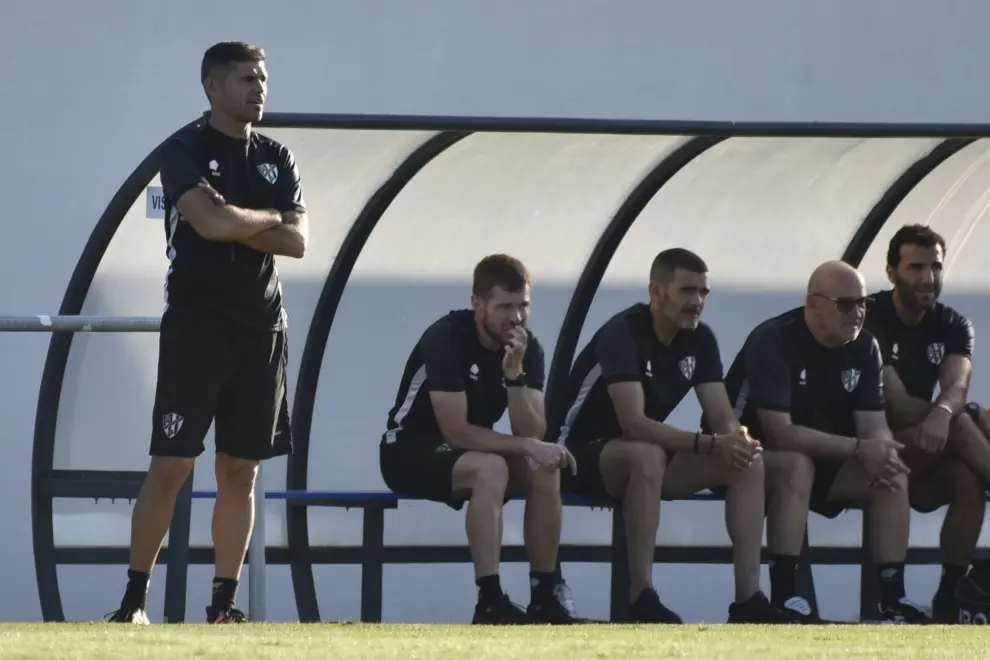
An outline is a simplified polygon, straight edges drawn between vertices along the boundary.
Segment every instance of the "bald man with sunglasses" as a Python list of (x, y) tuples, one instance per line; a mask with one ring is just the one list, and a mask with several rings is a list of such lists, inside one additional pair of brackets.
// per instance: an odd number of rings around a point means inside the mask
[(872, 334), (863, 330), (867, 301), (865, 280), (857, 270), (842, 262), (829, 261), (816, 268), (809, 280), (804, 305), (761, 323), (750, 334), (727, 374), (726, 387), (742, 422), (768, 450), (795, 452), (805, 457), (784, 474), (767, 473), (767, 538), (771, 579), (771, 602), (805, 623), (820, 623), (795, 590), (795, 577), (809, 510), (832, 519), (855, 502), (865, 501), (871, 516), (870, 539), (881, 589), (878, 618), (887, 622), (928, 623), (927, 613), (905, 597), (904, 565), (909, 539), (908, 469), (897, 454), (904, 447), (895, 440), (886, 422), (880, 347)]

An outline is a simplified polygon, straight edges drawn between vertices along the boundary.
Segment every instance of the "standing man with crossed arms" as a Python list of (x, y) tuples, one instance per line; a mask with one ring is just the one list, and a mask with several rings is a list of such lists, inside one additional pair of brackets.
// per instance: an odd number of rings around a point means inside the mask
[[(446, 504), (458, 511), (467, 501), (466, 529), (479, 594), (472, 621), (476, 624), (579, 623), (557, 599), (555, 568), (561, 532), (560, 470), (575, 470), (574, 457), (563, 447), (543, 440), (546, 429), (544, 406), (545, 355), (542, 346), (527, 327), (530, 307), (530, 276), (521, 261), (500, 253), (483, 258), (475, 267), (470, 309), (452, 311), (428, 326), (409, 356), (380, 446), (380, 464), (384, 481), (390, 490)], [(502, 588), (499, 575), (503, 503), (516, 492), (526, 494), (524, 537), (531, 568), (531, 596), (527, 611), (512, 603)], [(511, 434), (501, 434), (492, 429), (508, 410)]]
[(768, 484), (767, 543), (769, 555), (772, 603), (787, 610), (797, 622), (818, 623), (805, 600), (796, 594), (795, 578), (810, 510), (832, 519), (856, 500), (866, 499), (871, 517), (870, 540), (881, 588), (880, 618), (889, 622), (928, 623), (927, 614), (905, 596), (904, 569), (909, 537), (908, 470), (897, 454), (903, 445), (895, 441), (885, 419), (881, 354), (875, 337), (863, 328), (867, 302), (865, 281), (859, 272), (844, 262), (825, 262), (811, 274), (804, 305), (761, 323), (750, 333), (726, 376), (727, 389), (743, 424), (770, 449), (799, 455), (802, 459)]
[(107, 616), (110, 622), (147, 624), (146, 599), (152, 569), (171, 521), (178, 491), (188, 478), (211, 424), (215, 423), (217, 493), (212, 526), (216, 563), (211, 603), (206, 609), (208, 623), (239, 623), (248, 619), (235, 605), (237, 587), (254, 522), (254, 484), (259, 462), (291, 452), (287, 396), (287, 320), (274, 255), (302, 258), (308, 241), (308, 221), (295, 159), (288, 148), (251, 130), (263, 113), (268, 81), (264, 51), (242, 42), (222, 42), (207, 49), (202, 60), (201, 80), (211, 106), (208, 119), (171, 135), (157, 155), (166, 204), (165, 231), (169, 263), (159, 345), (158, 376), (152, 420), (151, 464), (133, 511), (128, 582), (119, 609)]

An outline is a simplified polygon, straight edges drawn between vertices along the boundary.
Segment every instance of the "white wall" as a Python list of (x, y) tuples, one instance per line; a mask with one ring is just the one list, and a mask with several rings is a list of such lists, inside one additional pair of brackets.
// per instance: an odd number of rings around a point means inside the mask
[[(1, 24), (0, 124), (6, 128), (0, 192), (8, 208), (0, 256), (0, 314), (54, 313), (90, 230), (121, 182), (160, 140), (204, 109), (197, 77), (202, 50), (220, 38), (255, 40), (270, 52), (271, 111), (508, 115), (751, 120), (978, 121), (989, 99), (980, 68), (990, 50), (981, 32), (990, 8), (975, 0), (953, 3), (952, 11), (923, 2), (828, 3), (630, 2), (382, 2), (174, 2), (167, 6), (99, 0), (83, 4), (9, 0)], [(378, 488), (375, 443), (406, 352), (425, 322), (467, 300), (470, 265), (483, 253), (506, 248), (525, 259), (537, 277), (535, 327), (550, 349), (583, 259), (620, 199), (643, 171), (676, 144), (676, 139), (537, 136), (475, 136), (451, 148), (394, 202), (358, 263), (328, 346), (314, 427), (312, 485), (340, 488)], [(697, 247), (712, 265), (719, 288), (707, 313), (722, 337), (727, 363), (751, 322), (793, 302), (813, 261), (837, 256), (882, 186), (932, 144), (921, 141), (753, 141), (719, 145), (671, 182), (626, 238), (589, 318), (588, 333), (612, 310), (641, 297), (648, 260), (659, 248), (676, 243)], [(56, 467), (143, 469), (155, 356), (153, 336), (82, 337), (74, 343), (60, 417)], [(275, 131), (297, 152), (313, 214), (313, 250), (303, 263), (282, 262), (297, 360), (322, 278), (355, 212), (388, 169), (426, 136)], [(7, 383), (1, 386), (5, 449), (0, 474), (5, 540), (0, 545), (0, 619), (37, 619), (39, 614), (31, 551), (29, 472), (35, 403), (48, 336), (4, 333), (0, 338)], [(952, 262), (946, 296), (984, 325), (986, 267), (978, 252), (986, 186), (984, 146), (961, 152), (906, 201), (894, 221), (928, 220), (948, 234)], [(162, 227), (138, 212), (128, 217), (97, 277), (86, 311), (152, 315), (161, 310)], [(386, 569), (385, 619), (466, 621), (473, 597), (468, 566)], [(729, 569), (657, 567), (663, 591), (689, 620), (720, 620), (730, 595)], [(126, 539), (127, 504), (58, 506), (57, 540), (75, 543)], [(391, 542), (458, 542), (461, 519), (439, 507), (416, 504), (388, 517)], [(123, 567), (60, 569), (67, 617), (92, 620), (116, 605), (85, 588), (95, 580), (122, 589)], [(669, 505), (660, 535), (671, 543), (723, 538), (720, 512), (705, 505)], [(357, 617), (358, 569), (317, 568), (324, 617)], [(846, 618), (855, 612), (855, 569), (817, 569), (824, 614)], [(602, 617), (607, 609), (607, 568), (567, 566), (582, 611)], [(357, 542), (357, 513), (314, 513), (313, 542)], [(270, 617), (286, 621), (295, 615), (286, 568), (269, 570)], [(565, 538), (606, 542), (603, 516), (568, 511)], [(815, 538), (854, 542), (858, 521), (853, 517), (812, 527)], [(211, 572), (191, 570), (189, 618), (199, 618)], [(936, 578), (935, 569), (912, 571), (911, 590), (927, 599)], [(939, 514), (916, 523), (913, 542), (934, 543)], [(356, 364), (370, 328), (385, 347), (366, 365)], [(504, 570), (513, 596), (524, 600), (524, 566)], [(197, 508), (192, 541), (207, 543), (207, 512)], [(672, 597), (674, 587), (701, 582), (707, 597)], [(404, 600), (413, 589), (437, 605), (424, 613)], [(505, 539), (519, 540), (521, 516), (513, 504)], [(870, 282), (879, 281), (882, 249), (866, 258)], [(211, 485), (209, 456), (197, 471), (197, 487)], [(267, 471), (272, 488), (282, 485), (284, 461)], [(271, 507), (273, 543), (282, 539), (277, 510)], [(689, 402), (676, 418), (688, 425), (696, 418)], [(159, 615), (163, 581), (157, 577), (153, 613)], [(380, 312), (394, 315), (392, 324), (368, 324)], [(464, 589), (437, 588), (442, 579), (456, 579)], [(362, 365), (368, 372), (363, 384), (352, 380)], [(988, 388), (978, 366), (974, 388)]]

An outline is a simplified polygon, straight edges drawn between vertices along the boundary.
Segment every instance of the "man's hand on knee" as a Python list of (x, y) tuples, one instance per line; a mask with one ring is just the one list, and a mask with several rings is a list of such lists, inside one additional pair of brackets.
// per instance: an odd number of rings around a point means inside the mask
[(856, 457), (872, 479), (869, 487), (877, 487), (890, 490), (898, 487), (905, 482), (897, 477), (906, 476), (910, 471), (899, 456), (899, 452), (905, 446), (893, 440), (884, 438), (867, 438), (860, 441)]
[(922, 423), (914, 428), (917, 434), (914, 438), (913, 445), (924, 452), (931, 454), (941, 453), (944, 449), (948, 440), (953, 418), (949, 410), (941, 406), (935, 406)]
[(762, 447), (758, 441), (750, 437), (745, 427), (741, 427), (731, 433), (715, 435), (713, 450), (731, 469), (740, 471), (748, 469), (762, 452)]

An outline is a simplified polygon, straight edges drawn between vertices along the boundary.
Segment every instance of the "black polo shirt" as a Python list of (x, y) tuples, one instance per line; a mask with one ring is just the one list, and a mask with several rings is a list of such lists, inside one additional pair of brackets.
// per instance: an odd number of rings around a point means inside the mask
[(679, 331), (669, 346), (662, 344), (654, 332), (649, 305), (638, 303), (615, 315), (597, 331), (590, 342), (578, 355), (568, 380), (567, 400), (569, 407), (555, 438), (571, 445), (622, 437), (622, 432), (607, 388), (609, 384), (620, 382), (639, 382), (643, 385), (646, 417), (662, 423), (693, 387), (704, 383), (721, 382), (723, 374), (720, 352), (716, 338), (709, 326), (701, 322), (695, 330)]
[[(443, 444), (429, 392), (465, 392), (467, 400), (467, 418), (471, 425), (492, 429), (504, 414), (509, 404), (502, 368), (504, 349), (491, 350), (483, 346), (478, 338), (472, 309), (450, 312), (429, 326), (415, 345), (407, 361), (393, 407), (389, 412), (383, 443), (397, 442), (433, 447)], [(528, 341), (523, 363), (527, 387), (542, 391), (545, 378), (545, 352), (535, 336), (528, 330)]]
[(856, 433), (854, 413), (858, 411), (883, 411), (882, 366), (879, 346), (871, 333), (864, 329), (854, 341), (837, 348), (826, 348), (815, 339), (804, 320), (804, 309), (800, 307), (761, 323), (749, 335), (726, 374), (726, 387), (737, 416), (753, 437), (762, 441), (765, 437), (757, 413), (759, 409), (790, 413), (792, 423), (830, 434), (853, 437)]
[(931, 400), (938, 380), (940, 367), (944, 358), (949, 355), (958, 355), (972, 359), (974, 347), (975, 332), (971, 321), (951, 308), (937, 301), (932, 310), (928, 311), (917, 325), (911, 326), (902, 322), (897, 315), (894, 307), (892, 290), (885, 290), (873, 295), (866, 319), (866, 326), (877, 338), (882, 353), (884, 365), (893, 367), (904, 384), (908, 394), (918, 399)]
[(299, 175), (292, 153), (286, 146), (253, 131), (245, 140), (230, 137), (212, 128), (205, 120), (178, 131), (167, 140), (157, 155), (165, 202), (165, 221), (166, 251), (170, 264), (166, 277), (165, 304), (215, 312), (245, 327), (261, 330), (285, 330), (287, 318), (282, 302), (282, 290), (273, 256), (236, 242), (210, 241), (200, 236), (187, 221), (182, 221), (174, 202), (204, 179), (223, 196), (229, 205), (255, 210), (274, 209), (280, 212), (306, 212)]

